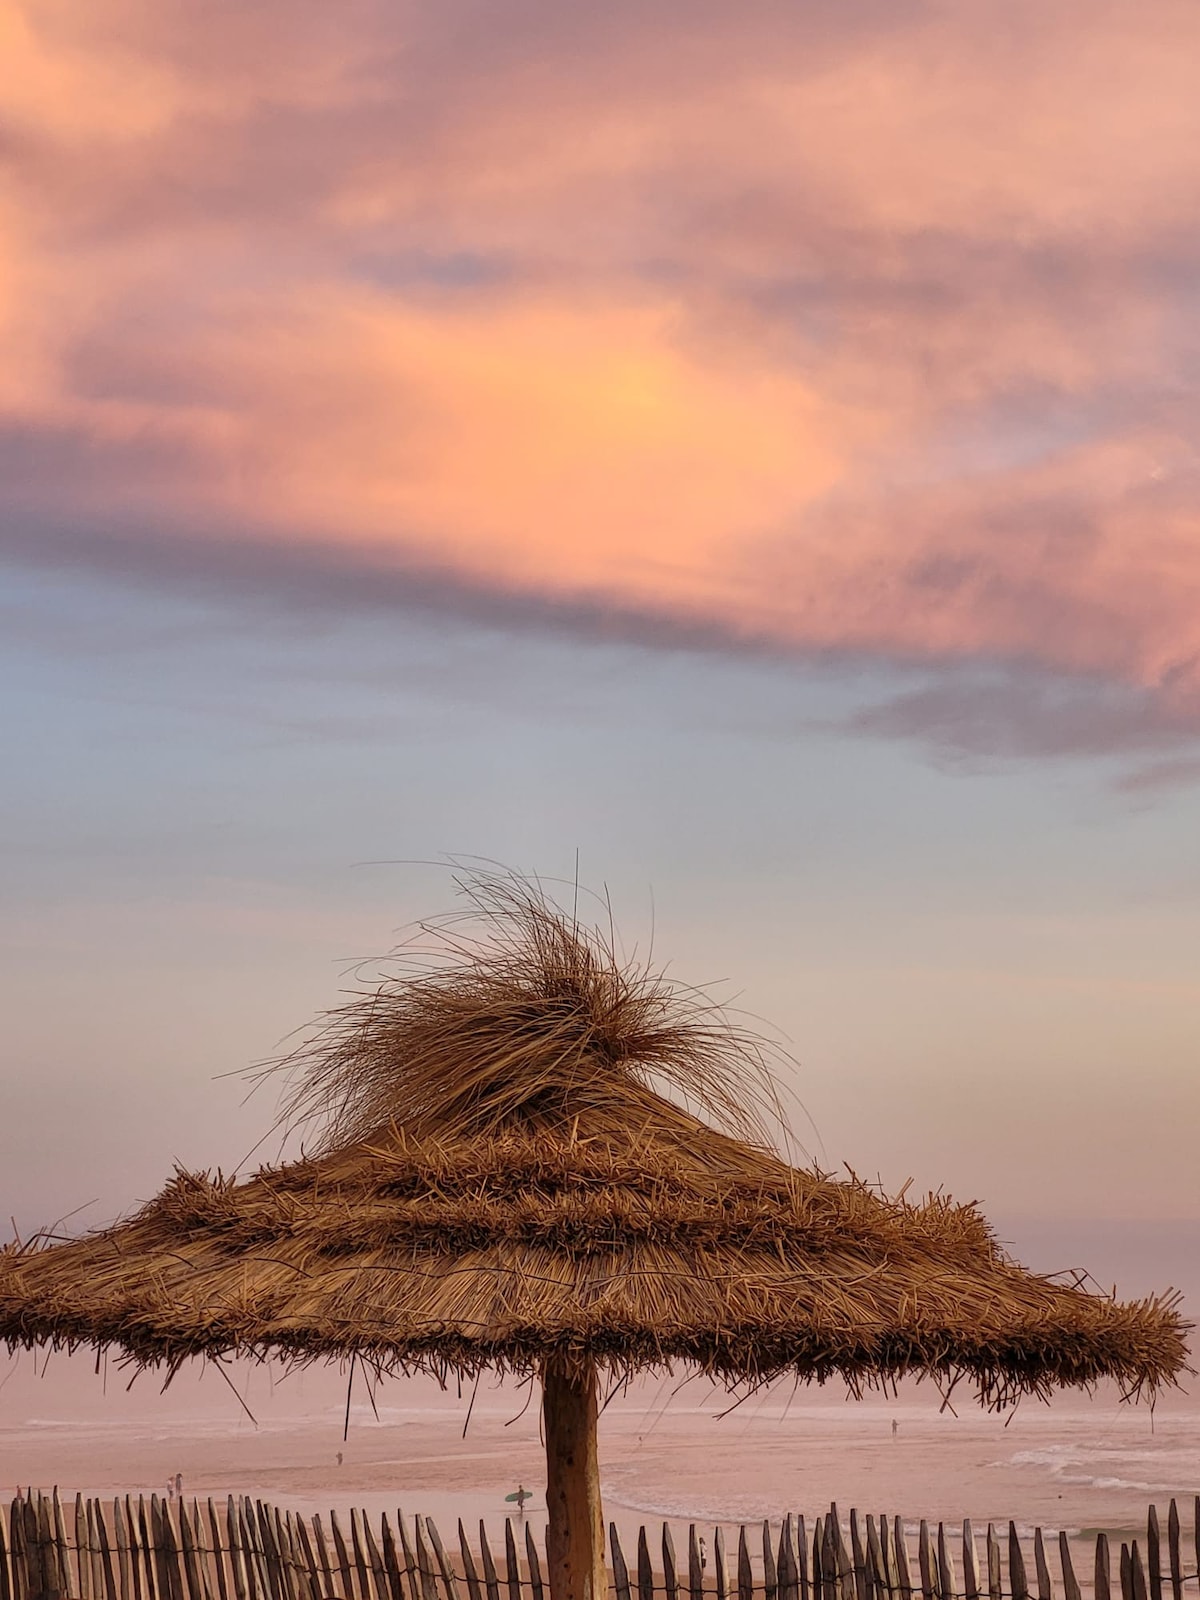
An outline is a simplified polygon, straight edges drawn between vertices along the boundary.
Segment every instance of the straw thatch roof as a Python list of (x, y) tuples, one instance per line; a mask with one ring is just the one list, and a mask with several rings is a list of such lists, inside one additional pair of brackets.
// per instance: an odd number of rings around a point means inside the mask
[(326, 1133), (313, 1155), (240, 1181), (181, 1172), (131, 1220), (74, 1241), (10, 1247), (0, 1267), (0, 1337), (12, 1345), (97, 1343), (150, 1365), (236, 1352), (304, 1359), (356, 1356), (378, 1368), (472, 1374), (487, 1366), (527, 1373), (554, 1357), (590, 1356), (614, 1375), (687, 1362), (731, 1384), (789, 1373), (820, 1381), (839, 1375), (856, 1388), (916, 1373), (971, 1380), (986, 1403), (1111, 1376), (1130, 1393), (1170, 1381), (1185, 1361), (1184, 1326), (1170, 1298), (1125, 1305), (1025, 1271), (1003, 1254), (977, 1210), (936, 1197), (918, 1205), (788, 1164), (756, 1137), (750, 1105), (762, 1058), (701, 999), (615, 957), (609, 939), (579, 929), (538, 895), (489, 884), (479, 891), (492, 924), (481, 944), (452, 939), (452, 964), (413, 972), (349, 1003), (291, 1063), (301, 1071), (290, 1114), (320, 1116)]

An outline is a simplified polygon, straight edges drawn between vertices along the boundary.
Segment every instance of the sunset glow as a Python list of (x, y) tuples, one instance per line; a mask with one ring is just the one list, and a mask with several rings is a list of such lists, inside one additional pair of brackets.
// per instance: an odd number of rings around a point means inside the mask
[[(11, 144), (5, 239), (4, 427), (27, 442), (8, 494), (69, 524), (95, 513), (96, 486), (155, 542), (186, 520), (212, 533), (214, 563), (229, 539), (328, 549), (363, 567), (438, 567), (471, 583), (676, 616), (739, 640), (928, 660), (1008, 659), (1149, 689), (1189, 725), (1196, 716), (1200, 565), (1194, 420), (1183, 384), (1200, 112), (1188, 87), (1200, 30), (1190, 7), (1159, 6), (1152, 31), (1123, 6), (1090, 13), (1082, 49), (1075, 7), (872, 12), (800, 27), (766, 4), (737, 19), (652, 6), (607, 12), (609, 23), (523, 12), (536, 52), (473, 8), (348, 7), (339, 28), (316, 6), (289, 7), (287, 33), (226, 8), (202, 40), (187, 7), (121, 4), (98, 9), (5, 0), (0, 21)], [(475, 46), (456, 51), (457, 19), (477, 30)]]

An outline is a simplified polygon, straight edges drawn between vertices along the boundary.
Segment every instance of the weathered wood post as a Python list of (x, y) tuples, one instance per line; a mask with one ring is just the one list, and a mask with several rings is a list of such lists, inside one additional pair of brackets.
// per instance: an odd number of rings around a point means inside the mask
[(596, 1370), (589, 1357), (569, 1363), (564, 1360), (547, 1361), (543, 1368), (543, 1414), (547, 1464), (547, 1561), (551, 1600), (607, 1600), (607, 1577), (604, 1558), (604, 1530), (600, 1491), (597, 1446), (598, 1403)]

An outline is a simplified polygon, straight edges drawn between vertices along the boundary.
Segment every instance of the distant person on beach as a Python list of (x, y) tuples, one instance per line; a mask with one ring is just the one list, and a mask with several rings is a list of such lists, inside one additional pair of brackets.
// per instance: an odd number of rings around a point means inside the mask
[(894, 1418), (891, 1423), (891, 1430), (893, 1438), (898, 1437), (898, 1421)]
[(707, 1557), (705, 1539), (701, 1534), (698, 1541), (698, 1546), (701, 1572), (705, 1571), (707, 1566)]
[(337, 1463), (340, 1468), (343, 1464), (343, 1453), (340, 1449), (336, 1454)]
[(174, 1499), (174, 1479), (169, 1476), (167, 1480), (167, 1499), (170, 1501)]
[(523, 1515), (524, 1507), (526, 1500), (532, 1499), (532, 1491), (526, 1491), (521, 1483), (519, 1484), (517, 1493), (514, 1497), (518, 1507), (518, 1514)]
[(174, 1483), (176, 1499), (182, 1500), (183, 1477), (178, 1471), (175, 1475)]

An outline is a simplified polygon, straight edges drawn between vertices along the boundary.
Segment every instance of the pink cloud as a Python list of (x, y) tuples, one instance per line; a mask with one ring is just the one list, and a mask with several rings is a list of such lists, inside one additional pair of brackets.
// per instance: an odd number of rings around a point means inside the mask
[(0, 382), (11, 551), (29, 553), (32, 529), (76, 530), (54, 550), (83, 549), (89, 525), (161, 546), (180, 528), (211, 530), (216, 562), (236, 540), (360, 572), (419, 571), (547, 610), (653, 616), (697, 638), (935, 663), (1008, 661), (1150, 691), (1173, 717), (1200, 722), (1200, 528), (1194, 315), (1200, 113), (1191, 83), (1200, 23), (1192, 7), (850, 6), (840, 14), (803, 6), (554, 8), (544, 5), (349, 6), (331, 29), (327, 7), (216, 7), (201, 35), (183, 4), (78, 7), (0, 0), (13, 198), (1, 204), (0, 324), (9, 354)]

